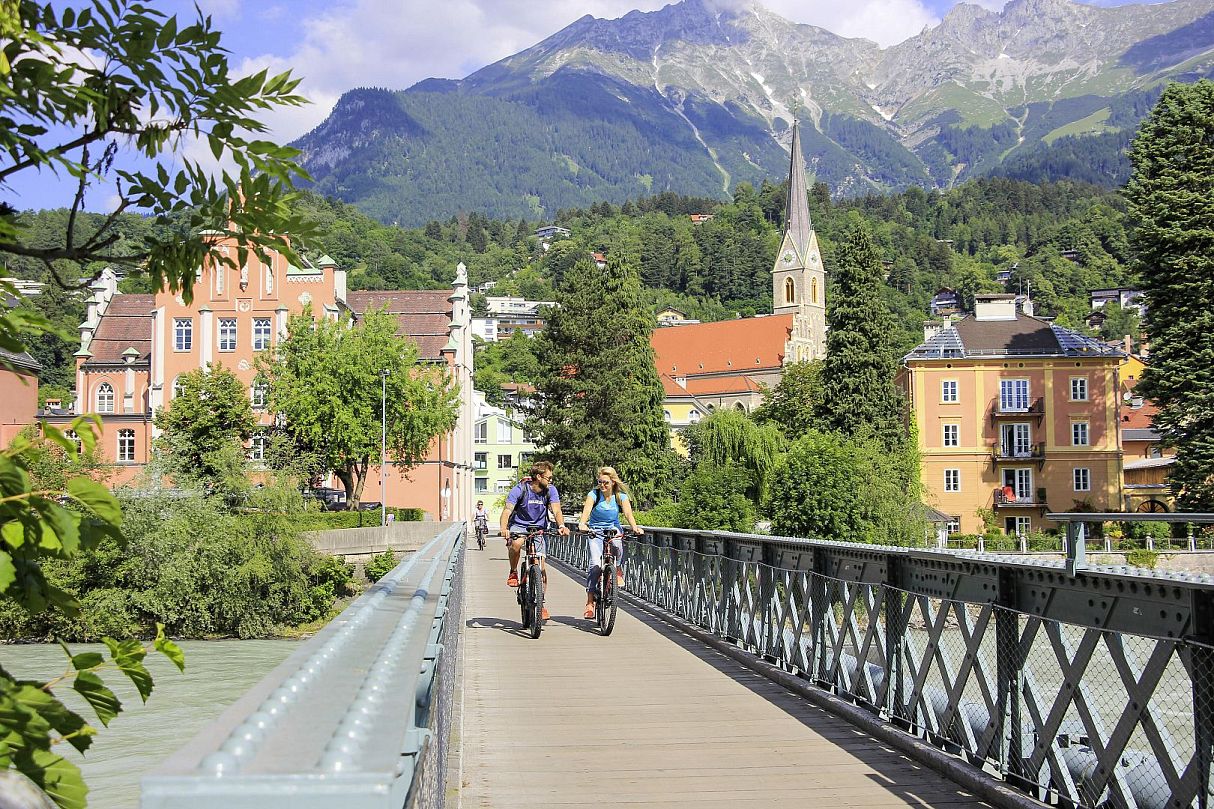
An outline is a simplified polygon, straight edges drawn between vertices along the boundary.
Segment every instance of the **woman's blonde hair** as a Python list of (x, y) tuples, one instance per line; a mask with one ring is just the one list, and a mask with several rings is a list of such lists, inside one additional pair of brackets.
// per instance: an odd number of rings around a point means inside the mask
[(628, 489), (626, 485), (621, 479), (617, 471), (612, 466), (600, 466), (596, 473), (596, 487), (598, 482), (598, 478), (602, 476), (608, 476), (612, 481), (612, 496), (616, 496), (621, 492), (627, 493)]

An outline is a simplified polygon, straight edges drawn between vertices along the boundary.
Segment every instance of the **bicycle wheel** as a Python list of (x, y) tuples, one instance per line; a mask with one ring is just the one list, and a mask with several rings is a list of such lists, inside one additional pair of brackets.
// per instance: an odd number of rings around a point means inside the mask
[(538, 638), (542, 630), (542, 612), (544, 597), (544, 588), (542, 574), (539, 565), (533, 565), (528, 576), (529, 595), (528, 600), (531, 606), (530, 631), (533, 639)]
[(521, 581), (517, 590), (517, 598), (520, 605), (522, 628), (525, 630), (531, 628), (531, 621), (532, 611), (530, 603), (530, 588), (528, 578)]
[(600, 633), (605, 636), (610, 635), (614, 627), (616, 616), (616, 569), (613, 561), (604, 563), (603, 570), (603, 579), (600, 587), (602, 606), (599, 617)]

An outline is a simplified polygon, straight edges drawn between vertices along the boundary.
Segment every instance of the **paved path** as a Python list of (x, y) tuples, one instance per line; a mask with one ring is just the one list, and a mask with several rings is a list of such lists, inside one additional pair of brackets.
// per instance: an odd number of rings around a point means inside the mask
[(709, 807), (955, 807), (983, 805), (958, 786), (716, 652), (699, 645), (645, 613), (621, 610), (614, 633), (605, 639), (582, 617), (584, 589), (556, 568), (550, 570), (548, 603), (552, 616), (538, 641), (523, 635), (513, 591), (505, 586), (506, 558), (502, 540), (493, 537), (485, 551), (467, 550), (463, 675), (458, 776), (462, 787), (448, 792), (448, 806), (495, 807)]

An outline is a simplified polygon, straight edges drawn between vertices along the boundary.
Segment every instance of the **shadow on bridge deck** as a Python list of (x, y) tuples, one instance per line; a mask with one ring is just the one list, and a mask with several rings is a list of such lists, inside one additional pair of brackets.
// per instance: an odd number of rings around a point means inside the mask
[(603, 638), (581, 615), (585, 597), (581, 584), (553, 567), (550, 571), (548, 605), (553, 617), (537, 641), (523, 635), (513, 591), (505, 586), (506, 556), (500, 538), (481, 550), (466, 551), (464, 635), (462, 641), (462, 678), (456, 700), (460, 715), (452, 734), (460, 752), (449, 773), (448, 807), (579, 807), (620, 804), (650, 807), (875, 807), (892, 806), (953, 807), (984, 805), (957, 785), (647, 613), (622, 608), (613, 636)]

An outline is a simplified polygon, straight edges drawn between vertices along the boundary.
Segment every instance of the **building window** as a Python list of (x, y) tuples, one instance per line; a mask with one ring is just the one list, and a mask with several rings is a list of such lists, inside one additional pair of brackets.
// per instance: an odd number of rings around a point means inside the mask
[(1073, 468), (1073, 489), (1077, 492), (1085, 492), (1090, 491), (1091, 487), (1090, 480), (1090, 472), (1089, 468)]
[(816, 279), (811, 279), (810, 286), (810, 304), (817, 304), (818, 300), (818, 283)]
[(1072, 428), (1072, 446), (1087, 446), (1089, 442), (1088, 422), (1073, 422), (1071, 426)]
[(185, 385), (183, 377), (179, 376), (174, 379), (172, 386), (172, 398), (177, 398), (184, 394), (185, 390)]
[(946, 523), (946, 531), (949, 535), (960, 533), (960, 517), (955, 515), (950, 517)]
[(793, 280), (790, 278), (786, 278), (784, 286), (784, 295), (786, 304), (791, 304), (795, 303), (795, 286)]
[(252, 407), (259, 409), (265, 408), (267, 404), (268, 392), (268, 385), (262, 381), (256, 381), (251, 387), (250, 391)]
[(268, 443), (268, 436), (262, 432), (253, 433), (250, 446), (249, 455), (250, 460), (257, 462), (261, 462), (265, 460)]
[(1071, 392), (1070, 397), (1072, 401), (1088, 401), (1088, 396), (1087, 377), (1072, 377), (1070, 380)]
[(1024, 516), (1018, 516), (1014, 517), (1008, 517), (1005, 521), (1005, 529), (1008, 534), (1016, 536), (1024, 536), (1031, 532), (1031, 518)]
[(1156, 459), (1162, 457), (1162, 448), (1158, 445), (1150, 445), (1147, 452), (1147, 457)]
[(114, 413), (114, 388), (107, 382), (102, 382), (98, 387), (96, 395), (96, 412), (101, 413)]
[(487, 421), (481, 421), (474, 424), (474, 443), (487, 443)]
[(509, 454), (499, 454), (497, 457), (497, 469), (510, 469), (514, 468), (513, 459), (513, 455)]
[(237, 346), (237, 321), (233, 318), (220, 318), (218, 324), (218, 350), (226, 352), (235, 351)]
[(1029, 381), (1025, 379), (1000, 380), (1000, 410), (1004, 412), (1026, 412), (1029, 407)]
[(82, 453), (82, 441), (76, 431), (69, 429), (63, 431), (63, 436), (75, 444), (77, 454)]
[(121, 463), (127, 463), (134, 462), (135, 458), (135, 434), (134, 430), (128, 429), (118, 430), (117, 437), (117, 461)]
[(252, 344), (253, 350), (258, 351), (264, 350), (270, 348), (271, 340), (272, 327), (270, 318), (253, 318), (253, 329)]
[(944, 469), (944, 492), (960, 492), (960, 469)]
[(488, 490), (488, 478), (484, 477), (475, 478), (474, 487), (474, 491), (477, 493), (486, 493)]
[(481, 470), (487, 469), (487, 453), (479, 452), (474, 455), (474, 469)]
[(672, 416), (670, 411), (663, 409), (663, 415), (664, 421), (668, 424), (672, 422)]
[(174, 351), (192, 351), (192, 318), (174, 318)]
[(497, 421), (497, 443), (502, 444), (507, 444), (511, 443), (512, 437), (512, 423), (503, 418)]
[(941, 384), (941, 403), (955, 403), (959, 401), (958, 380), (944, 380)]
[(692, 424), (696, 424), (701, 420), (702, 416), (699, 410), (693, 409), (689, 414), (688, 421)]
[(943, 447), (959, 447), (959, 424), (945, 424), (943, 427)]

